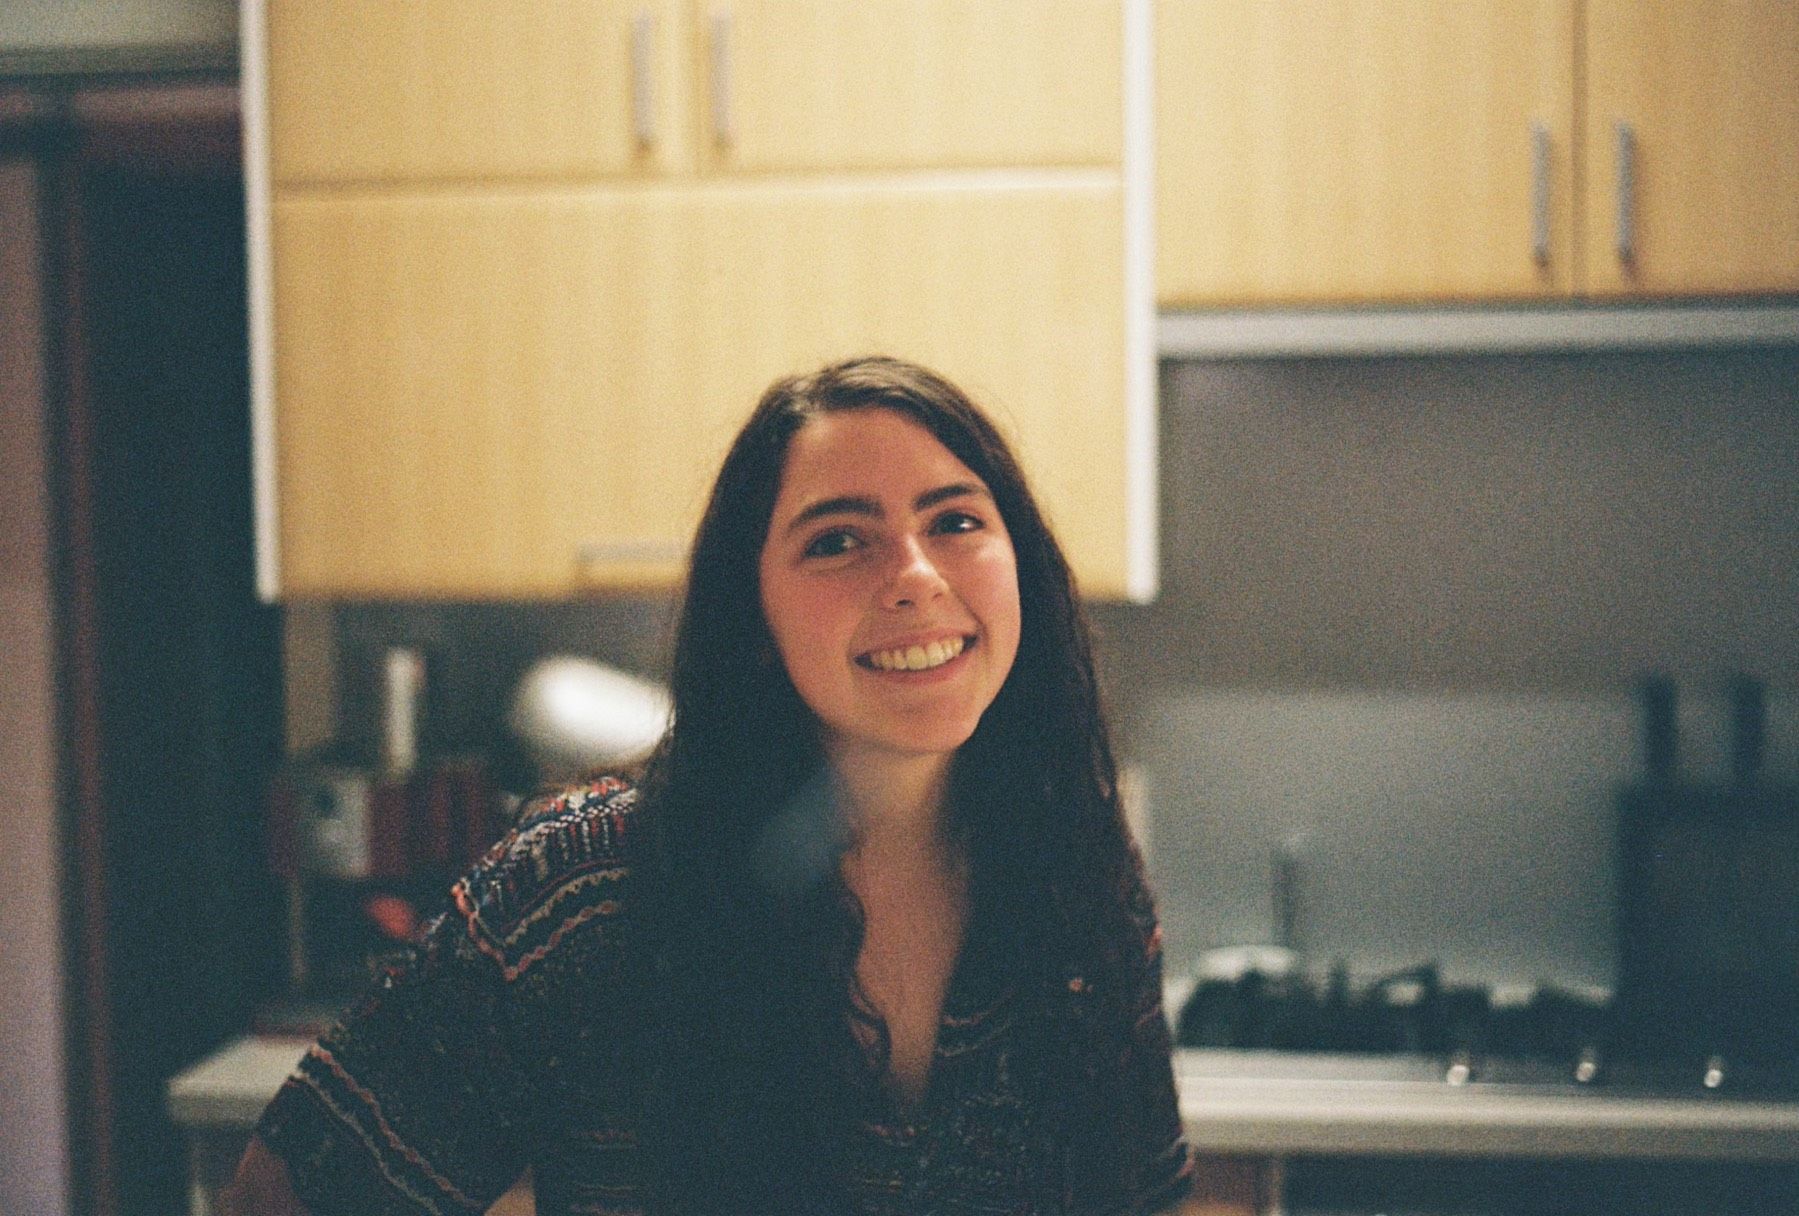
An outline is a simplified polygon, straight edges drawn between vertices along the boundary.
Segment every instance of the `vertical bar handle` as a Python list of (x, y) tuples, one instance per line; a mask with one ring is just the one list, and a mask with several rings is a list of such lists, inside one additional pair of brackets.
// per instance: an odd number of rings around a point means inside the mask
[(710, 95), (713, 137), (718, 145), (728, 147), (734, 140), (731, 101), (731, 57), (732, 17), (729, 10), (719, 9), (714, 12), (711, 19), (711, 64)]
[(634, 19), (631, 38), (632, 98), (632, 121), (634, 138), (639, 147), (647, 149), (656, 143), (655, 44), (656, 20), (652, 11), (642, 10)]
[(1635, 188), (1636, 154), (1636, 139), (1633, 126), (1627, 122), (1617, 122), (1616, 127), (1617, 187), (1616, 250), (1619, 260), (1627, 267), (1633, 266), (1636, 259)]
[(1550, 242), (1551, 170), (1551, 138), (1547, 125), (1539, 121), (1531, 125), (1532, 199), (1532, 251), (1535, 262), (1540, 266), (1548, 266), (1551, 254)]

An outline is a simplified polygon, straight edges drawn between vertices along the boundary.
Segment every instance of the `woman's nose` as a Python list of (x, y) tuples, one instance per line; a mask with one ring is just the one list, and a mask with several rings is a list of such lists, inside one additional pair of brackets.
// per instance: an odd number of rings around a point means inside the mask
[(898, 545), (883, 597), (884, 606), (891, 608), (921, 605), (946, 591), (945, 580), (923, 544), (916, 538), (908, 538)]

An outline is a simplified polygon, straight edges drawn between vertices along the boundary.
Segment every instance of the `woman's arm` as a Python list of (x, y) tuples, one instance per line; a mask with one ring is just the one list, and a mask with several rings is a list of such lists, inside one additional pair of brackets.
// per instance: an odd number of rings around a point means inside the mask
[(1162, 1216), (1255, 1216), (1261, 1209), (1258, 1200), (1259, 1169), (1255, 1161), (1239, 1158), (1215, 1158), (1202, 1156), (1194, 1159), (1193, 1185), (1184, 1198), (1166, 1211)]
[(222, 1216), (310, 1216), (294, 1193), (285, 1163), (268, 1148), (259, 1137), (253, 1136), (239, 1163), (233, 1179), (219, 1194)]
[[(381, 960), (379, 976), (306, 1053), (263, 1113), (237, 1173), (230, 1212), (273, 1215), (416, 1216), (435, 1211), (484, 1211), (527, 1169), (564, 1085), (556, 1072), (582, 1053), (588, 1031), (603, 1048), (616, 1042), (607, 1028), (588, 1025), (598, 1009), (596, 993), (620, 967), (612, 923), (620, 919), (630, 861), (621, 851), (632, 788), (620, 781), (601, 780), (527, 808), (512, 832), (451, 888), (449, 906), (431, 919), (406, 949)], [(609, 915), (608, 932), (573, 931)]]

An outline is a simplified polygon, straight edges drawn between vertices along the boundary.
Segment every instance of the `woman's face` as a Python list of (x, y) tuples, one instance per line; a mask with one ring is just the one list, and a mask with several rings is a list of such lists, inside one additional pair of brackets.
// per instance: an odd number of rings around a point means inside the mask
[(923, 427), (897, 412), (873, 408), (816, 415), (792, 438), (760, 560), (760, 600), (770, 632), (797, 692), (823, 724), (826, 750), (837, 762), (871, 750), (908, 755), (948, 754), (968, 739), (1010, 672), (1019, 645), (1020, 613), (1015, 555), (1006, 529), (987, 486)]

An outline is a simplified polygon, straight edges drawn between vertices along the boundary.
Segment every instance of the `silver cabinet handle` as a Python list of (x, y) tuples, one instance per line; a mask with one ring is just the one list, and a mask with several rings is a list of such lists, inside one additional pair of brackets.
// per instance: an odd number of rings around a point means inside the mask
[(656, 142), (656, 108), (654, 59), (656, 20), (654, 14), (646, 10), (639, 13), (634, 20), (631, 39), (632, 89), (632, 120), (634, 137), (640, 148), (649, 148)]
[(720, 146), (729, 146), (733, 141), (731, 101), (731, 55), (732, 15), (727, 9), (716, 10), (711, 19), (711, 85), (710, 96), (714, 139)]
[(1633, 265), (1636, 257), (1635, 215), (1634, 211), (1636, 140), (1633, 125), (1620, 121), (1616, 127), (1617, 185), (1616, 248), (1619, 260), (1627, 266)]
[(1532, 184), (1532, 247), (1534, 259), (1539, 266), (1547, 266), (1550, 260), (1551, 138), (1547, 125), (1536, 121), (1531, 128)]

